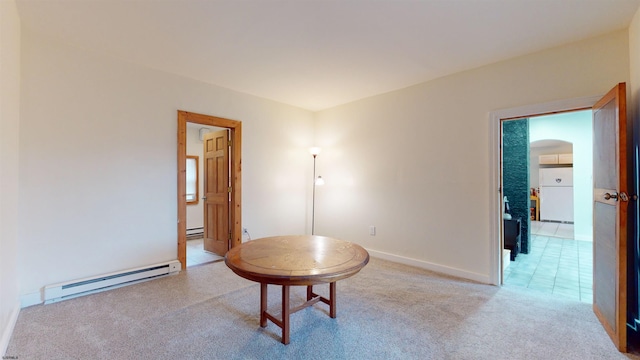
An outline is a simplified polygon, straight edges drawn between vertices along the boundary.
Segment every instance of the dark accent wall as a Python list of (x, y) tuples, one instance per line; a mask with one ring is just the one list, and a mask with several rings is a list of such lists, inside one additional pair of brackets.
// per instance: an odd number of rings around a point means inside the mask
[(503, 143), (503, 195), (508, 197), (512, 218), (521, 218), (521, 253), (530, 253), (529, 230), (530, 189), (529, 184), (529, 123), (528, 119), (519, 119), (515, 120), (504, 121), (502, 126), (503, 132), (502, 145)]

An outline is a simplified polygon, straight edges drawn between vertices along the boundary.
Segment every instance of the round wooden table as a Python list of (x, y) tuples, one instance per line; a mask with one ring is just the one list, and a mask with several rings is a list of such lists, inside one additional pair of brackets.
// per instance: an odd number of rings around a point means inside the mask
[[(260, 317), (260, 327), (266, 327), (268, 319), (282, 329), (282, 344), (289, 344), (289, 318), (291, 314), (321, 301), (329, 305), (331, 318), (336, 318), (336, 282), (356, 274), (369, 262), (369, 253), (359, 245), (345, 241), (322, 236), (296, 235), (294, 236), (280, 236), (257, 239), (232, 248), (225, 256), (226, 265), (238, 275), (261, 284)], [(267, 284), (282, 285), (282, 311), (280, 320), (267, 312)], [(307, 302), (294, 308), (289, 307), (289, 287), (301, 285), (307, 287)], [(330, 287), (329, 300), (313, 292), (313, 285), (328, 283)]]

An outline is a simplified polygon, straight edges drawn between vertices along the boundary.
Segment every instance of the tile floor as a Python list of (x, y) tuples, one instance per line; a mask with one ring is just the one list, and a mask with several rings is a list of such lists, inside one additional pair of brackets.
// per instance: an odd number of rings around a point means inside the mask
[(531, 230), (531, 250), (529, 254), (519, 254), (504, 271), (504, 285), (509, 286), (522, 286), (592, 304), (592, 273), (593, 269), (592, 242), (573, 239), (573, 225), (532, 221), (530, 226)]
[(211, 262), (220, 261), (224, 259), (224, 258), (215, 254), (208, 252), (203, 249), (203, 240), (201, 237), (200, 239), (188, 240), (187, 243), (187, 267)]

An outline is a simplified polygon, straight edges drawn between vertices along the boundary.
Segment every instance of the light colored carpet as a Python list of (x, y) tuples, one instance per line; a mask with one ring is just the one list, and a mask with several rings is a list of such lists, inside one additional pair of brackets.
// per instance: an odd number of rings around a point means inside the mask
[[(193, 267), (177, 275), (49, 305), (22, 309), (6, 354), (23, 359), (508, 359), (640, 359), (633, 355), (618, 353), (593, 314), (591, 305), (540, 294), (528, 289), (511, 287), (501, 288), (445, 277), (426, 271), (373, 258), (362, 271), (351, 278), (338, 282), (337, 291), (338, 318), (330, 319), (326, 305), (320, 303), (292, 315), (290, 345), (280, 344), (280, 329), (271, 323), (264, 329), (259, 327), (259, 285), (238, 277), (221, 262)], [(269, 308), (276, 313), (280, 303), (280, 286), (269, 286)], [(293, 287), (292, 306), (304, 301), (305, 287)], [(329, 286), (320, 286), (316, 289), (325, 295)]]

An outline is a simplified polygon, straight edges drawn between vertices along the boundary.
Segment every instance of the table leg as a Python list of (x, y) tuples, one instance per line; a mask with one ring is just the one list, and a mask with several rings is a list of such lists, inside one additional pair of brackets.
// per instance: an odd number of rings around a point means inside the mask
[(330, 300), (329, 298), (330, 305), (329, 303), (330, 309), (330, 317), (332, 318), (336, 318), (337, 313), (336, 304), (336, 282), (331, 282), (330, 285)]
[(284, 284), (282, 287), (282, 344), (289, 344), (290, 326), (290, 308), (289, 304), (290, 292), (290, 286)]
[(329, 292), (330, 292), (329, 299), (313, 293), (313, 285), (307, 286), (307, 302), (293, 309), (290, 306), (290, 285), (282, 285), (282, 304), (281, 319), (276, 318), (267, 312), (267, 283), (261, 283), (260, 316), (260, 326), (264, 328), (267, 324), (268, 320), (270, 320), (282, 329), (282, 338), (281, 342), (286, 345), (290, 343), (290, 316), (292, 312), (296, 312), (317, 303), (321, 301), (329, 305), (330, 309), (329, 314), (331, 318), (336, 318), (337, 311), (336, 300), (336, 282), (331, 282)]
[(267, 310), (267, 284), (265, 283), (261, 283), (261, 287), (260, 308), (260, 326), (264, 328), (265, 327), (267, 326), (267, 318), (266, 314)]

